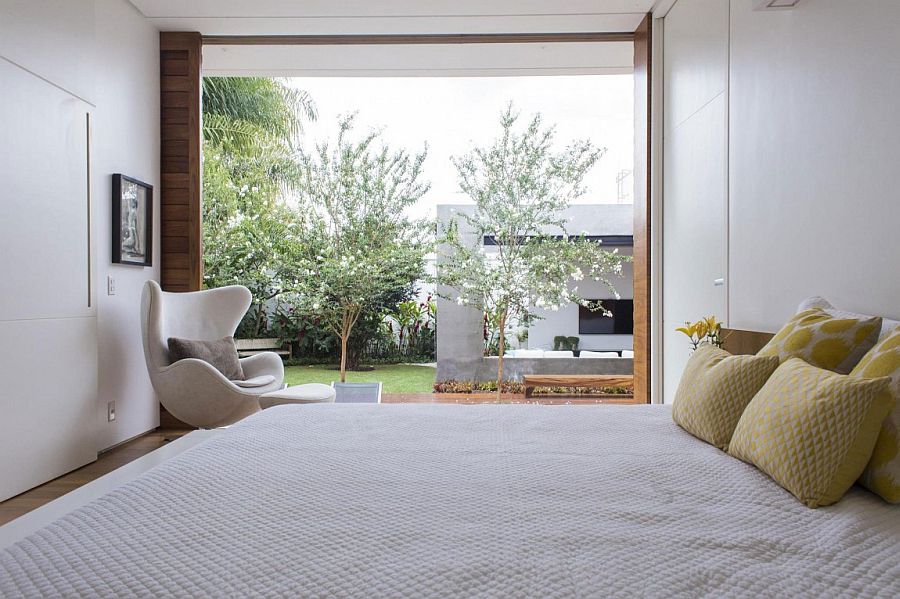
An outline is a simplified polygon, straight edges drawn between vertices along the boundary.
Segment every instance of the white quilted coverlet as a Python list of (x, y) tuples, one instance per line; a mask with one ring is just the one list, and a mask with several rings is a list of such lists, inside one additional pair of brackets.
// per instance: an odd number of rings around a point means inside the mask
[(687, 435), (672, 423), (668, 408), (655, 406), (528, 406), (340, 405), (279, 406), (252, 417), (63, 518), (0, 553), (0, 595), (7, 597), (97, 596), (102, 597), (639, 597), (900, 597), (900, 510), (857, 488), (836, 506), (809, 510), (758, 471)]

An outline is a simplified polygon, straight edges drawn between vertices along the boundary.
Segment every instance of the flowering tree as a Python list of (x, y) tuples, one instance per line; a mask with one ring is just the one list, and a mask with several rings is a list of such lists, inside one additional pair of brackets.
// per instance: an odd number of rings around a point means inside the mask
[(293, 154), (305, 120), (316, 120), (315, 104), (305, 92), (292, 89), (280, 80), (257, 77), (204, 77), (203, 82), (203, 189), (202, 215), (203, 279), (205, 287), (211, 288), (234, 284), (246, 285), (250, 290), (254, 301), (237, 331), (239, 335), (253, 337), (268, 333), (268, 305), (284, 291), (282, 275), (289, 264), (284, 258), (287, 227), (293, 216), (282, 195), (296, 184), (297, 170)]
[[(589, 277), (604, 284), (618, 297), (608, 277), (621, 274), (623, 263), (629, 259), (580, 236), (568, 236), (562, 212), (573, 200), (584, 194), (583, 179), (605, 152), (585, 140), (577, 140), (560, 152), (552, 151), (554, 128), (543, 126), (540, 115), (535, 115), (522, 132), (515, 130), (519, 115), (510, 106), (501, 116), (502, 135), (488, 147), (477, 148), (453, 161), (459, 175), (460, 187), (475, 203), (474, 213), (463, 217), (476, 243), (467, 243), (460, 234), (459, 221), (452, 221), (442, 239), (449, 251), (440, 263), (439, 281), (454, 290), (457, 303), (471, 306), (497, 317), (499, 330), (498, 395), (502, 384), (506, 330), (511, 318), (526, 319), (538, 317), (536, 308), (555, 310), (570, 302), (576, 302), (593, 310), (604, 310), (600, 302), (584, 300), (569, 283)], [(481, 245), (486, 236), (493, 237), (495, 252), (487, 253)]]
[(384, 309), (386, 296), (396, 297), (397, 290), (406, 290), (411, 297), (416, 281), (425, 276), (424, 259), (428, 249), (426, 228), (423, 222), (410, 219), (404, 212), (428, 191), (429, 184), (421, 180), (426, 151), (412, 156), (403, 151), (394, 151), (379, 142), (380, 133), (372, 132), (357, 140), (352, 139), (353, 116), (340, 119), (338, 136), (333, 146), (325, 142), (318, 144), (314, 151), (301, 154), (297, 216), (291, 236), (297, 239), (291, 259), (294, 277), (291, 286), (300, 310), (317, 317), (340, 337), (341, 345), (340, 381), (346, 381), (347, 342), (360, 317)]

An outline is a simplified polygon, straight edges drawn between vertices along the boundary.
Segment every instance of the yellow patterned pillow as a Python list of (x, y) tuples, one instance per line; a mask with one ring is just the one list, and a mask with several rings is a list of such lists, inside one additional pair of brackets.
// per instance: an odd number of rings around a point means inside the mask
[(870, 457), (882, 423), (891, 406), (888, 378), (866, 379), (837, 374), (817, 368), (795, 358), (787, 361), (780, 366), (746, 408), (735, 430), (729, 449), (732, 456), (755, 465), (809, 507), (829, 505), (839, 500), (861, 474)]
[(781, 329), (757, 355), (764, 356), (778, 356), (782, 362), (793, 357), (800, 358), (814, 366), (843, 374), (849, 373), (876, 342), (879, 336), (882, 321), (881, 317), (834, 317), (818, 307), (799, 312), (788, 322)]
[(672, 412), (673, 420), (689, 433), (725, 451), (738, 422), (747, 405), (779, 365), (778, 357), (763, 357), (748, 355), (732, 355), (728, 352), (710, 345), (703, 345), (694, 352), (687, 363), (675, 396)]
[(900, 327), (898, 327), (866, 354), (862, 360), (852, 371), (850, 375), (868, 378), (890, 376), (892, 381), (893, 409), (883, 423), (871, 458), (859, 481), (863, 485), (891, 503), (900, 503)]

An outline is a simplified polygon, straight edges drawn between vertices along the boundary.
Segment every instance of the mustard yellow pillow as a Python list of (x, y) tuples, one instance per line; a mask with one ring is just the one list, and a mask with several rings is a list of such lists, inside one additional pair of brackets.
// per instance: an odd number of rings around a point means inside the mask
[(813, 308), (799, 313), (786, 323), (782, 328), (757, 355), (764, 356), (777, 356), (783, 362), (790, 358), (797, 357), (814, 366), (847, 375), (861, 359), (874, 345), (879, 337), (882, 321), (881, 317), (836, 317), (819, 308)]
[(672, 415), (675, 422), (689, 433), (725, 451), (744, 409), (779, 365), (778, 357), (763, 357), (748, 355), (732, 355), (726, 351), (710, 345), (702, 345), (691, 356), (686, 366), (676, 393), (672, 410)]
[(893, 400), (893, 408), (883, 423), (870, 460), (859, 481), (862, 485), (876, 493), (890, 503), (900, 503), (900, 327), (896, 328), (866, 354), (858, 365), (851, 371), (851, 376), (870, 378), (886, 376), (891, 378), (891, 389)]
[(794, 357), (781, 364), (746, 408), (738, 423), (728, 450), (731, 455), (756, 466), (809, 507), (828, 505), (837, 502), (859, 477), (869, 460), (882, 423), (891, 406), (888, 378), (866, 379), (841, 375), (814, 367)]

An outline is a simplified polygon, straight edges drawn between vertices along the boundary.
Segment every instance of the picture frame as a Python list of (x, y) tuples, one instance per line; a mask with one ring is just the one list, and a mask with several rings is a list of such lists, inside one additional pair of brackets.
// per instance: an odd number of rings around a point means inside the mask
[(136, 179), (117, 173), (112, 176), (112, 262), (116, 264), (131, 265), (143, 267), (152, 266), (153, 216), (153, 186)]

